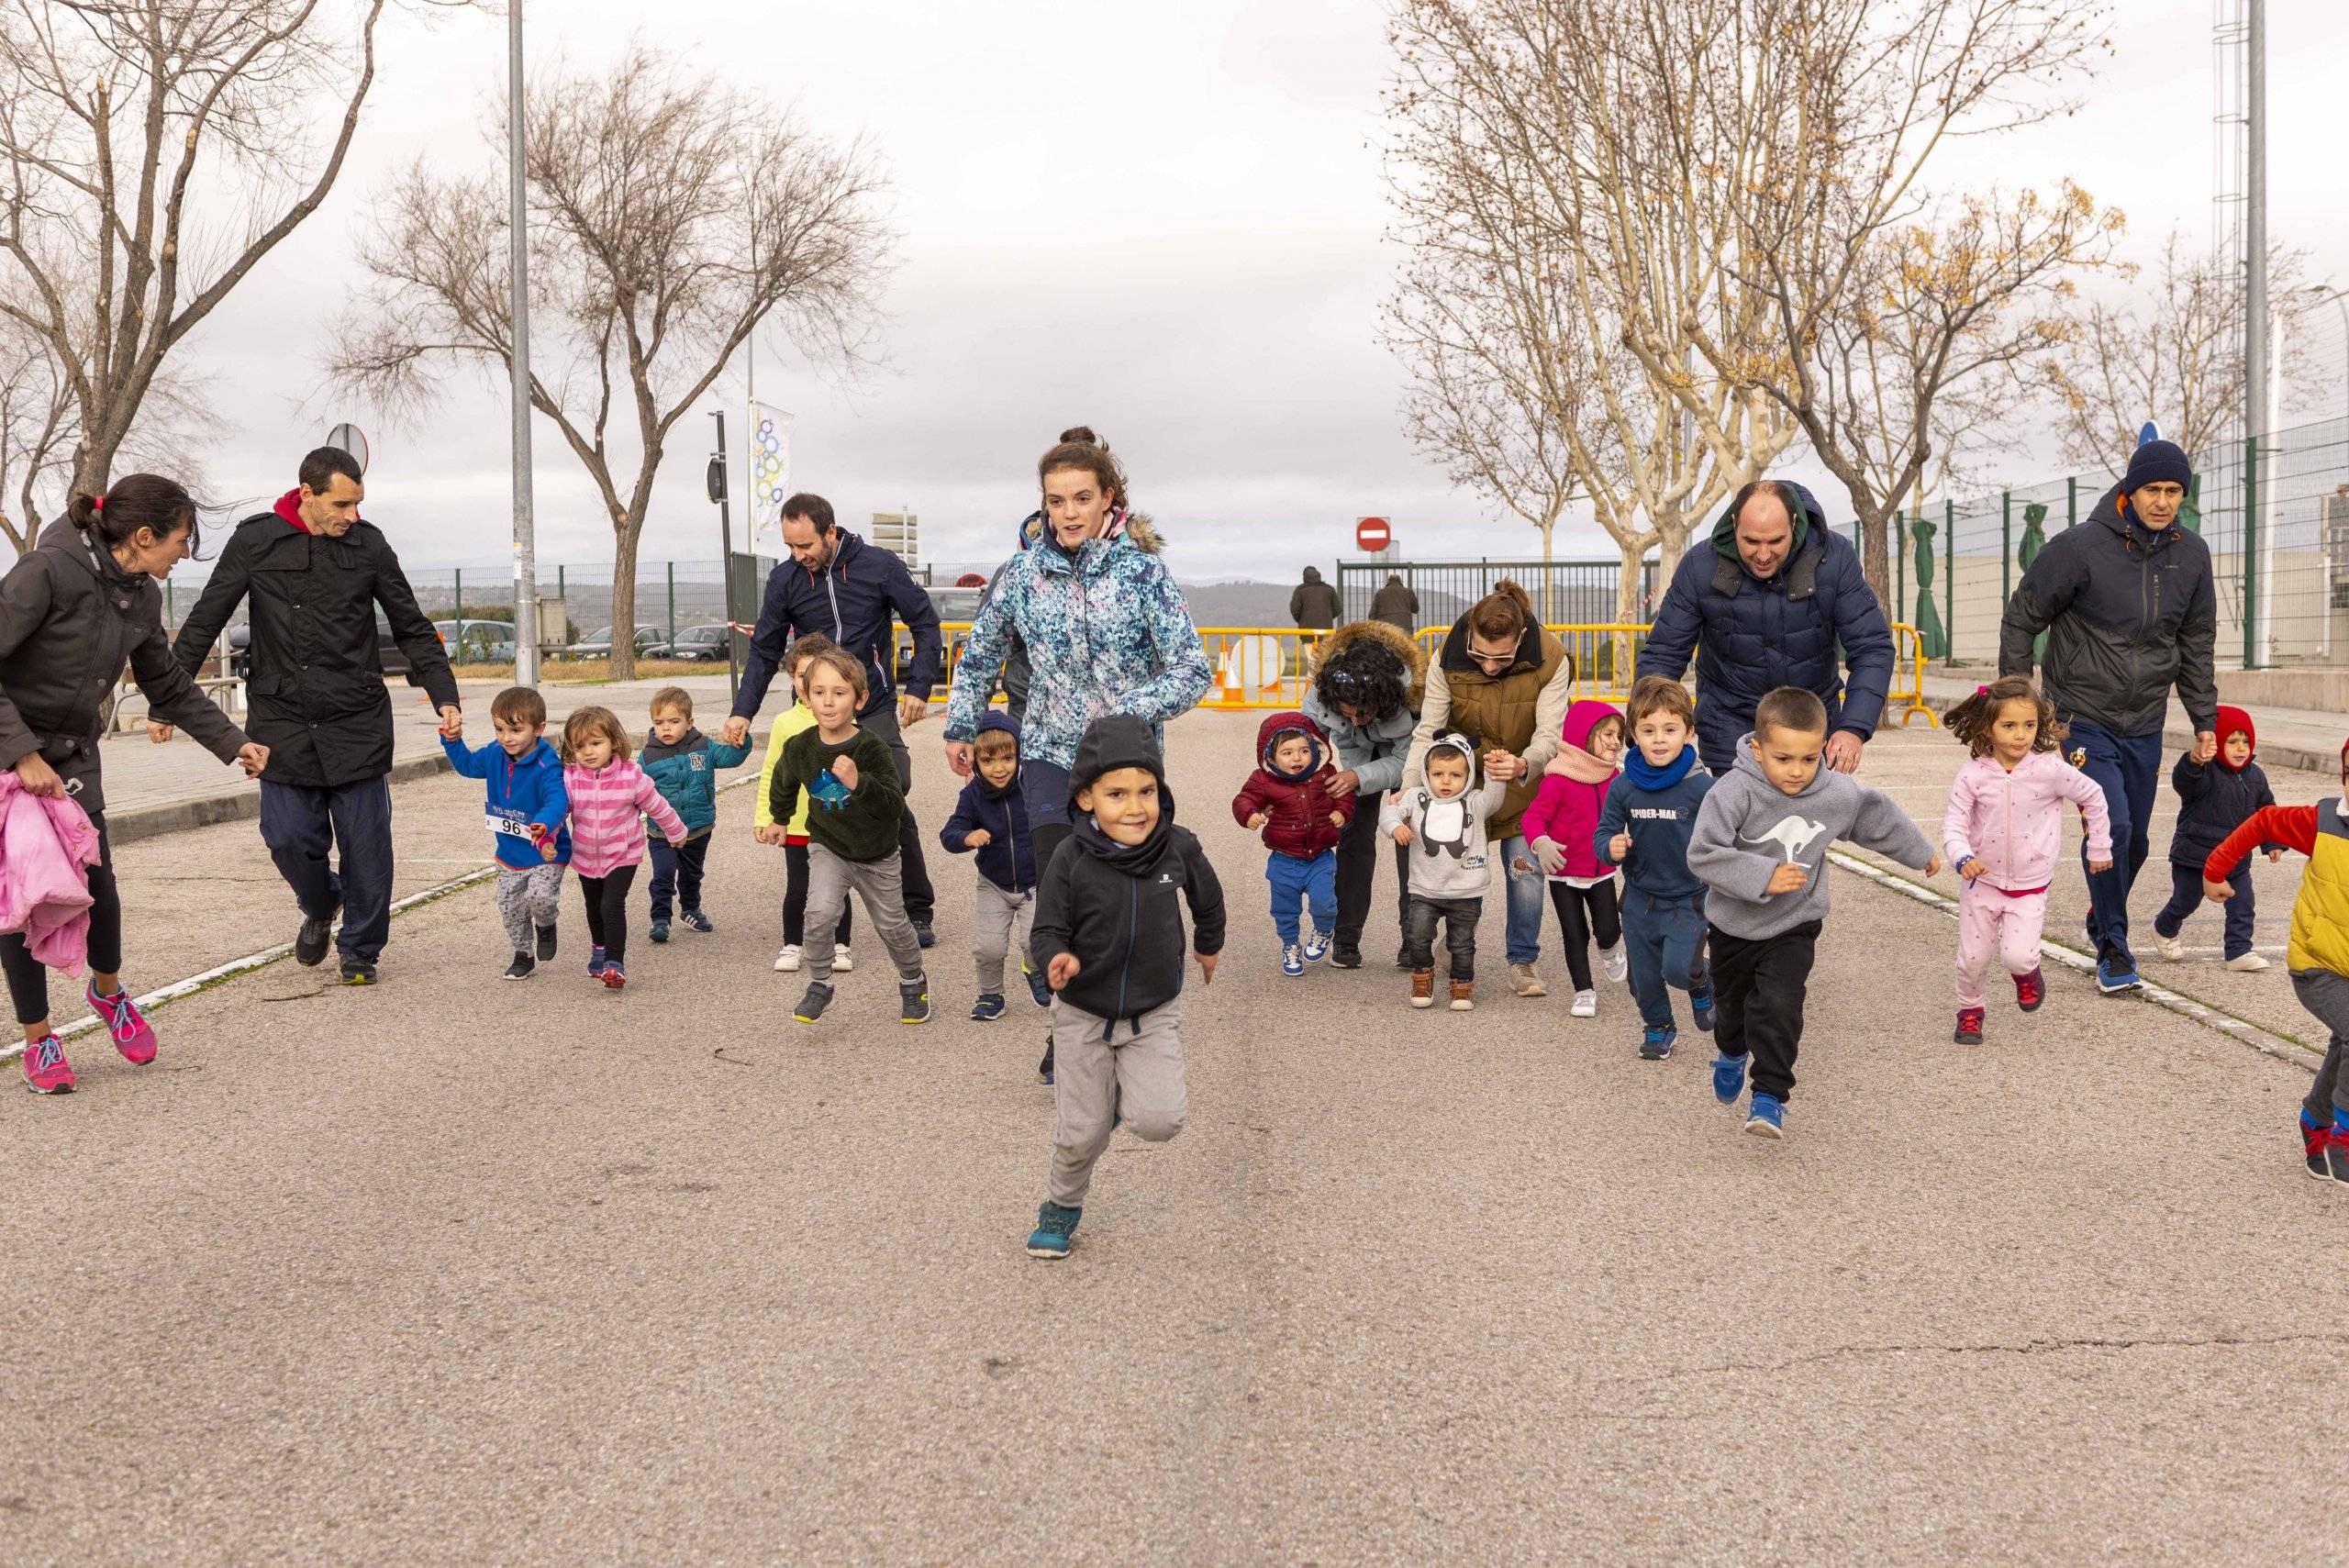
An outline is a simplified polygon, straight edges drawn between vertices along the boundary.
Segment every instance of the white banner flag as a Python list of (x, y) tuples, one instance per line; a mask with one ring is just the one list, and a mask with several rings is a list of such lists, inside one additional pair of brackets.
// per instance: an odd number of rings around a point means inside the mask
[(763, 538), (770, 529), (780, 530), (780, 505), (791, 494), (789, 445), (795, 415), (755, 401), (751, 406), (751, 434), (750, 446), (751, 505), (757, 537)]

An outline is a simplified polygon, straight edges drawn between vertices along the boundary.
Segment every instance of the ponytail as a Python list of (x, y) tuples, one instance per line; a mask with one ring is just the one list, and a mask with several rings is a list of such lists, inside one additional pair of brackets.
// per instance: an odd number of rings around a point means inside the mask
[(74, 494), (67, 507), (67, 518), (79, 532), (109, 550), (130, 543), (143, 528), (160, 541), (185, 528), (189, 535), (188, 555), (196, 555), (200, 539), (196, 503), (184, 486), (170, 479), (153, 473), (134, 473), (118, 480), (103, 495)]

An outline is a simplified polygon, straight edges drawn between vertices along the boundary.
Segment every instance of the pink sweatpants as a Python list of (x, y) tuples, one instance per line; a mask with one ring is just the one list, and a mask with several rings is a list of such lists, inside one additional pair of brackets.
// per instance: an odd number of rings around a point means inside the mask
[(1982, 977), (1994, 954), (2001, 958), (2009, 974), (2022, 975), (2039, 967), (2041, 940), (2047, 905), (2046, 892), (2014, 897), (1976, 882), (1966, 884), (1961, 895), (1960, 937), (1956, 971), (1956, 999), (1960, 1008), (1984, 1006)]

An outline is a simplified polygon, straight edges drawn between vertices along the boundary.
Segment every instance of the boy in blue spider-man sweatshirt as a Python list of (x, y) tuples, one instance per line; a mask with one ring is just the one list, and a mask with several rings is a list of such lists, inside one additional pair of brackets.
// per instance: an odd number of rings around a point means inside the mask
[(557, 955), (556, 926), (562, 874), (571, 859), (571, 841), (564, 823), (570, 810), (562, 764), (554, 747), (543, 740), (547, 711), (539, 692), (517, 685), (496, 695), (491, 709), (495, 741), (473, 751), (444, 735), (444, 750), (458, 774), (486, 781), (486, 813), (499, 867), (496, 901), (514, 954), (504, 978), (518, 981), (529, 978), (537, 964)]
[(975, 853), (977, 884), (973, 944), (979, 992), (971, 1018), (990, 1022), (1003, 1016), (1005, 965), (1015, 942), (1033, 1000), (1049, 1007), (1052, 995), (1042, 974), (1033, 970), (1027, 959), (1039, 875), (1020, 778), (1019, 728), (1013, 719), (991, 709), (979, 719), (974, 735), (973, 776), (961, 792), (955, 810), (940, 830), (941, 844), (951, 853)]

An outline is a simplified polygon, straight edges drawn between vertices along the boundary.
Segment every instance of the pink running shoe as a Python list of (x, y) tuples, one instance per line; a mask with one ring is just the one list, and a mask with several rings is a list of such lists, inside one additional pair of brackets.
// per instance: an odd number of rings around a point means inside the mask
[(142, 1065), (152, 1062), (157, 1054), (157, 1037), (126, 990), (107, 996), (97, 994), (93, 982), (84, 987), (88, 1002), (107, 1026), (117, 1051), (130, 1064)]
[(46, 1095), (72, 1092), (76, 1084), (75, 1074), (65, 1058), (59, 1037), (52, 1033), (40, 1040), (28, 1043), (23, 1059), (24, 1073), (28, 1087), (34, 1093)]

